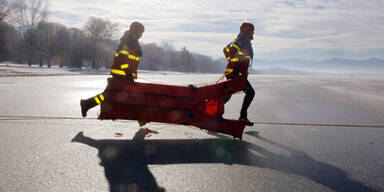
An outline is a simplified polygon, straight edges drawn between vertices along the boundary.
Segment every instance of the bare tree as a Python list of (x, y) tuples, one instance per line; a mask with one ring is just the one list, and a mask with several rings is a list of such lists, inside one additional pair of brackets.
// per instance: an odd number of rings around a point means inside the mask
[(47, 0), (14, 0), (18, 2), (17, 3), (17, 20), (16, 20), (23, 37), (24, 43), (25, 55), (28, 61), (28, 65), (31, 66), (33, 57), (36, 54), (35, 51), (36, 46), (38, 46), (37, 43), (38, 24), (46, 20), (48, 11), (47, 10)]
[(14, 28), (10, 25), (12, 16), (14, 15), (14, 9), (16, 8), (16, 4), (14, 0), (0, 0), (0, 61), (2, 61), (6, 59), (9, 59), (11, 46), (10, 44), (12, 43), (9, 38), (11, 34), (12, 30), (14, 30)]
[(37, 50), (39, 51), (40, 61), (40, 66), (42, 66), (43, 59), (44, 60), (48, 61), (47, 62), (48, 67), (51, 67), (52, 63), (52, 58), (57, 55), (58, 55), (60, 50), (67, 39), (65, 35), (66, 28), (64, 25), (57, 23), (49, 22), (45, 22), (43, 21), (38, 24), (37, 31), (39, 32), (37, 35), (38, 44), (39, 46)]
[[(111, 23), (108, 19), (104, 19), (96, 17), (90, 17), (84, 27), (85, 30), (87, 34), (92, 41), (92, 47), (90, 48), (92, 53), (91, 55), (92, 59), (92, 68), (96, 68), (97, 70), (100, 66), (99, 65), (100, 61), (98, 61), (98, 54), (102, 54), (100, 53), (106, 50), (102, 49), (104, 42), (105, 41), (110, 39), (117, 33), (119, 24), (115, 23)], [(111, 54), (113, 53), (112, 51)]]
[(68, 48), (69, 46), (69, 57), (70, 65), (77, 67), (81, 69), (84, 60), (86, 55), (86, 47), (88, 47), (88, 43), (87, 38), (85, 34), (85, 32), (80, 29), (75, 28), (71, 28), (70, 31), (70, 40), (71, 38)]
[(14, 9), (17, 7), (16, 1), (14, 0), (0, 0), (0, 23), (6, 22), (13, 14), (12, 14)]
[(113, 54), (115, 50), (117, 43), (117, 41), (116, 41), (107, 40), (102, 43), (98, 44), (101, 46), (100, 49), (100, 62), (102, 62), (103, 63), (105, 68), (107, 69), (111, 67), (113, 60), (114, 56)]
[(61, 27), (57, 34), (58, 38), (57, 52), (57, 56), (59, 56), (60, 60), (60, 67), (61, 69), (64, 65), (65, 57), (68, 62), (69, 60), (70, 52), (69, 48), (70, 49), (71, 35), (69, 30), (64, 26), (62, 27)]
[(10, 41), (8, 35), (9, 37), (9, 32), (12, 28), (8, 24), (1, 22), (0, 23), (0, 62), (1, 62), (9, 58), (10, 52)]
[(164, 56), (165, 52), (163, 48), (158, 47), (155, 43), (150, 43), (152, 44), (146, 44), (142, 46), (143, 52), (145, 53), (145, 57), (143, 57), (139, 66), (139, 69), (150, 70), (160, 70), (165, 67), (164, 65), (166, 59), (168, 59)]
[(197, 68), (194, 57), (190, 53), (185, 46), (184, 46), (181, 51), (180, 56), (180, 61), (181, 69), (182, 71), (191, 72), (196, 72), (197, 70)]

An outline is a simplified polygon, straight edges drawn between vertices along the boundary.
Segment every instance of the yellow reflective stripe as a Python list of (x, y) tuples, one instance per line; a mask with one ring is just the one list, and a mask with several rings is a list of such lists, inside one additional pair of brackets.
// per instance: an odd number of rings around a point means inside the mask
[(248, 59), (251, 59), (251, 56), (247, 56), (244, 58)]
[(129, 55), (129, 52), (125, 50), (122, 50), (118, 52), (121, 54)]
[(225, 73), (223, 74), (226, 75), (227, 75), (233, 72), (233, 69), (227, 68)]
[[(223, 74), (227, 75), (233, 72), (233, 69), (227, 68), (225, 73)], [(237, 74), (240, 76), (242, 76), (242, 73), (240, 72)]]
[(240, 55), (243, 55), (244, 53), (240, 51), (238, 51), (239, 56)]
[[(129, 54), (129, 52), (125, 50), (118, 51), (120, 52), (118, 53), (123, 54), (128, 56), (128, 58), (134, 60), (138, 61), (141, 59), (137, 56)], [(114, 55), (117, 56), (119, 55)]]
[(229, 61), (230, 59), (230, 57), (225, 58)]
[(100, 104), (101, 103), (99, 99), (96, 97), (98, 96), (94, 97), (95, 100), (97, 104)]
[(240, 48), (234, 43), (231, 45), (234, 47), (239, 51), (240, 51)]
[(115, 53), (115, 57), (118, 57), (119, 54), (117, 53)]
[(139, 61), (140, 59), (140, 58), (134, 55), (129, 55), (128, 58), (134, 60)]
[(115, 74), (122, 75), (126, 76), (126, 72), (121, 70), (113, 69), (111, 69), (111, 73)]
[(239, 61), (239, 58), (233, 58), (232, 57), (231, 62), (234, 62)]
[(229, 52), (230, 51), (228, 47), (225, 47), (226, 51)]
[(136, 77), (137, 76), (136, 73), (132, 73), (132, 77)]
[(125, 69), (129, 67), (129, 64), (123, 64), (122, 66), (121, 64), (121, 69)]
[(101, 93), (99, 96), (99, 98), (102, 100), (100, 101), (104, 101), (104, 97)]

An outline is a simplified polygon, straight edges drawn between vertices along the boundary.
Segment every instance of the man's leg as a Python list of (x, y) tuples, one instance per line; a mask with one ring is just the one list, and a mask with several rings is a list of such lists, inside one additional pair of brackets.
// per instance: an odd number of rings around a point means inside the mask
[(102, 93), (90, 98), (83, 100), (80, 101), (81, 109), (82, 116), (85, 117), (87, 116), (87, 111), (92, 108), (100, 104), (104, 101), (104, 98), (103, 93)]
[[(254, 89), (253, 88), (248, 80), (246, 80), (246, 85), (247, 87), (245, 91), (244, 89), (245, 94), (240, 115), (240, 120), (247, 120), (248, 122), (247, 115), (247, 110), (249, 107), (254, 97), (255, 93)], [(252, 125), (254, 124), (250, 122), (246, 125)]]

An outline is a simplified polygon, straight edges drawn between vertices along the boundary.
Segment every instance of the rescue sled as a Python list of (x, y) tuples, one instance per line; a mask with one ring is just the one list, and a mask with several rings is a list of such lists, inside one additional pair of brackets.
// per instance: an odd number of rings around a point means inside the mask
[(213, 132), (216, 132), (231, 135), (236, 138), (242, 139), (242, 134), (246, 124), (244, 121), (224, 119), (222, 116), (224, 112), (224, 100), (234, 93), (243, 90), (246, 86), (244, 78), (240, 78), (228, 80), (218, 83), (205, 86), (197, 87), (193, 85), (185, 86), (171, 85), (128, 81), (123, 79), (109, 78), (107, 86), (103, 94), (105, 98), (101, 105), (101, 111), (98, 120), (109, 119), (138, 120), (144, 122), (156, 122), (185, 125), (190, 125)]

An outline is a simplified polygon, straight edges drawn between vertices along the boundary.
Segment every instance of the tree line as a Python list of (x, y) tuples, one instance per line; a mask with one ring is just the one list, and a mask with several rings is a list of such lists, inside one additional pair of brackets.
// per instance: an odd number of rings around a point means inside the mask
[[(82, 69), (87, 68), (97, 69), (104, 68), (109, 69), (113, 61), (114, 53), (117, 47), (117, 40), (113, 38), (119, 35), (119, 24), (110, 21), (110, 20), (97, 17), (89, 17), (83, 28), (70, 28), (57, 22), (48, 22), (48, 11), (47, 0), (0, 0), (0, 62), (9, 61), (15, 63), (27, 64), (29, 67), (36, 63), (41, 67), (45, 66), (50, 67), (54, 65), (61, 67), (68, 66)], [(221, 60), (214, 60), (210, 57), (189, 52), (185, 46), (181, 50), (177, 50), (170, 44), (165, 42), (160, 45), (154, 43), (141, 45), (144, 53), (138, 69), (158, 71), (159, 70), (189, 72), (216, 73), (223, 73), (226, 64)]]

